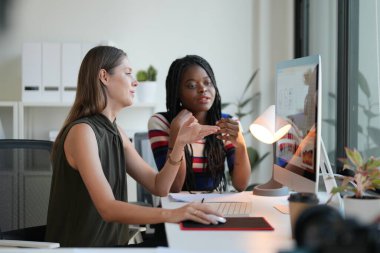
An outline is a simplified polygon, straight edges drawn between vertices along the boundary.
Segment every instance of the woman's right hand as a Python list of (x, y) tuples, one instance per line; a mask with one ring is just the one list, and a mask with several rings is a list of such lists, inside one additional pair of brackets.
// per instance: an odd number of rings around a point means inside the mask
[(170, 210), (172, 212), (167, 222), (174, 223), (178, 223), (187, 220), (191, 220), (199, 223), (206, 224), (211, 224), (213, 221), (206, 215), (209, 214), (214, 214), (214, 215), (222, 217), (223, 215), (213, 210), (211, 207), (204, 203), (197, 203), (193, 202), (195, 203), (191, 203), (179, 208)]

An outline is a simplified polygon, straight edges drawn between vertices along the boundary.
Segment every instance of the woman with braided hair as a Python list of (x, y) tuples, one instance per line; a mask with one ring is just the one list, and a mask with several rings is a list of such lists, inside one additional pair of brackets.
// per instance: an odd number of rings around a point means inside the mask
[(201, 57), (196, 55), (189, 55), (172, 62), (166, 80), (166, 102), (167, 112), (154, 114), (150, 119), (148, 124), (150, 141), (158, 170), (162, 169), (167, 156), (171, 153), (173, 145), (177, 138), (179, 127), (184, 120), (183, 116), (186, 111), (190, 111), (200, 124), (209, 125), (216, 125), (220, 127), (218, 135), (210, 135), (201, 140), (185, 145), (184, 150), (184, 157), (176, 177), (171, 187), (171, 192), (177, 192), (182, 190), (193, 191), (224, 191), (226, 186), (224, 172), (226, 159), (234, 188), (239, 191), (244, 191), (248, 184), (250, 175), (250, 164), (243, 135), (238, 121), (229, 115), (221, 113), (221, 98), (216, 83), (213, 71), (209, 63)]

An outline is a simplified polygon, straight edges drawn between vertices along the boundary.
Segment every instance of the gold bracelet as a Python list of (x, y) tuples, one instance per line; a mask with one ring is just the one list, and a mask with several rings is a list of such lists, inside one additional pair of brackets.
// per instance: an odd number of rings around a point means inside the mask
[(169, 164), (175, 166), (179, 165), (182, 161), (183, 159), (183, 155), (179, 161), (176, 161), (172, 160), (171, 155), (171, 153), (168, 157), (167, 162), (168, 160)]

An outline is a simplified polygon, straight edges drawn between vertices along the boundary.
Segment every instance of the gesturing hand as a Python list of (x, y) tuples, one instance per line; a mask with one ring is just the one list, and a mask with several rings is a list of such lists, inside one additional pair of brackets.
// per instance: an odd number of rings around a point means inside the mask
[(177, 141), (179, 141), (184, 144), (186, 144), (194, 142), (203, 139), (204, 137), (217, 132), (220, 128), (217, 126), (204, 125), (200, 125), (197, 120), (192, 114), (192, 113), (186, 110), (182, 110), (179, 115), (175, 118), (177, 119), (178, 116), (178, 120), (173, 124), (180, 125), (180, 127), (177, 136)]
[(235, 146), (236, 146), (242, 141), (241, 138), (243, 138), (238, 121), (230, 118), (223, 118), (216, 122), (216, 125), (220, 127), (220, 130), (217, 132), (221, 134), (216, 137), (221, 140), (229, 141)]

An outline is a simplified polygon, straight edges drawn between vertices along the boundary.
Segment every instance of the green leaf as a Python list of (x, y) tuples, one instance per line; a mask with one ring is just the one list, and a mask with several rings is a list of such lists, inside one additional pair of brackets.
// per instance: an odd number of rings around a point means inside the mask
[(367, 162), (366, 164), (367, 164), (366, 168), (369, 169), (367, 170), (375, 168), (380, 167), (380, 159), (375, 159), (371, 158), (373, 159), (370, 158)]
[(369, 86), (367, 81), (364, 75), (359, 71), (358, 74), (358, 83), (360, 88), (367, 97), (368, 98), (369, 98), (371, 94)]
[(332, 119), (324, 119), (323, 121), (331, 125), (335, 126), (336, 124), (336, 120)]
[(143, 70), (139, 70), (141, 71), (138, 71), (136, 75), (137, 81), (142, 82), (147, 81), (148, 79), (148, 75), (146, 71)]
[(232, 103), (223, 103), (222, 102), (221, 107), (222, 110), (231, 104)]
[(243, 108), (244, 108), (246, 104), (250, 102), (250, 101), (254, 99), (254, 97), (249, 97), (251, 98), (248, 98), (240, 103), (239, 102), (238, 107)]
[(248, 115), (248, 113), (236, 113), (236, 115), (238, 119), (242, 119), (244, 116)]
[(334, 194), (338, 193), (343, 192), (345, 191), (347, 187), (341, 186), (337, 187), (335, 187), (331, 190), (331, 194)]
[(363, 159), (360, 153), (355, 149), (351, 149), (347, 147), (344, 149), (346, 150), (346, 154), (347, 156), (350, 160), (355, 166), (360, 167), (363, 165)]
[(336, 95), (334, 93), (330, 92), (329, 91), (328, 96), (331, 98), (336, 99)]
[(378, 146), (380, 146), (380, 137), (379, 139), (380, 134), (380, 130), (378, 128), (372, 127), (368, 127), (367, 130), (368, 130), (368, 134), (371, 138), (376, 144)]
[(363, 109), (364, 114), (370, 119), (372, 119), (372, 118), (377, 116), (380, 114), (374, 113), (370, 110), (366, 109)]
[(253, 82), (253, 81), (258, 73), (259, 69), (255, 70), (255, 71), (249, 80), (242, 94), (244, 97), (244, 95), (247, 91), (249, 87), (250, 87)]

